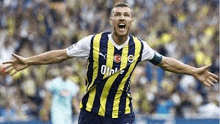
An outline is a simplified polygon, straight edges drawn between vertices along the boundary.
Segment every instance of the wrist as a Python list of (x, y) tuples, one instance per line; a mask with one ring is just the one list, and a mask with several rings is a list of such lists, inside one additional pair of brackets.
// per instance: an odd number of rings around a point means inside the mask
[(193, 67), (192, 71), (191, 69), (190, 75), (191, 75), (195, 77), (196, 75), (197, 68)]

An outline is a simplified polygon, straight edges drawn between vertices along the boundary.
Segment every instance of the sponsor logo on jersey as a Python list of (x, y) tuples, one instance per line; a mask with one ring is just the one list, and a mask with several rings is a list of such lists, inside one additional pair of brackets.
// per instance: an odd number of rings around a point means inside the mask
[(105, 66), (107, 65), (102, 65), (101, 68), (101, 72), (103, 75), (107, 74), (105, 75), (110, 76), (118, 72), (121, 74), (125, 73), (124, 72), (124, 70), (119, 70), (118, 68), (110, 69), (112, 68)]
[(114, 62), (119, 63), (121, 62), (121, 56), (117, 54), (115, 55), (114, 56)]

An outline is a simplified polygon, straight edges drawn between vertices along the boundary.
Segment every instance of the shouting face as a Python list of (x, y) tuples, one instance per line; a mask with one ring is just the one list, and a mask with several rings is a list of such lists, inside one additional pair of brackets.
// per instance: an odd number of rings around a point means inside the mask
[(134, 20), (132, 16), (132, 10), (128, 7), (115, 7), (114, 9), (113, 7), (112, 13), (110, 19), (110, 23), (113, 27), (114, 30), (113, 33), (118, 36), (127, 36), (133, 21)]

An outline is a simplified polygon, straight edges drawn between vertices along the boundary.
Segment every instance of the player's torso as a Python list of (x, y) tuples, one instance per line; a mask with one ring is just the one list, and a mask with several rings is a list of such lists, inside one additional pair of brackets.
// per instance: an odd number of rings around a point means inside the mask
[(120, 114), (131, 113), (130, 96), (130, 77), (136, 65), (141, 59), (141, 53), (143, 49), (143, 45), (137, 38), (130, 36), (128, 43), (124, 45), (121, 49), (117, 49), (109, 38), (109, 33), (101, 33), (96, 35), (92, 38), (90, 51), (88, 68), (87, 77), (87, 94), (83, 99), (82, 103), (83, 103), (81, 107), (86, 109), (88, 111), (98, 112), (98, 114), (104, 116), (107, 114), (113, 117), (113, 118), (117, 118)]

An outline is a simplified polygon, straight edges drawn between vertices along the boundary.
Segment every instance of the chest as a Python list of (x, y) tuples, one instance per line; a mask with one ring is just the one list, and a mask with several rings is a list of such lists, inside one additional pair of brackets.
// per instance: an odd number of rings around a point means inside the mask
[(72, 88), (71, 87), (68, 83), (64, 82), (60, 82), (60, 83), (56, 85), (56, 90), (59, 91), (65, 91), (63, 90), (71, 92)]

